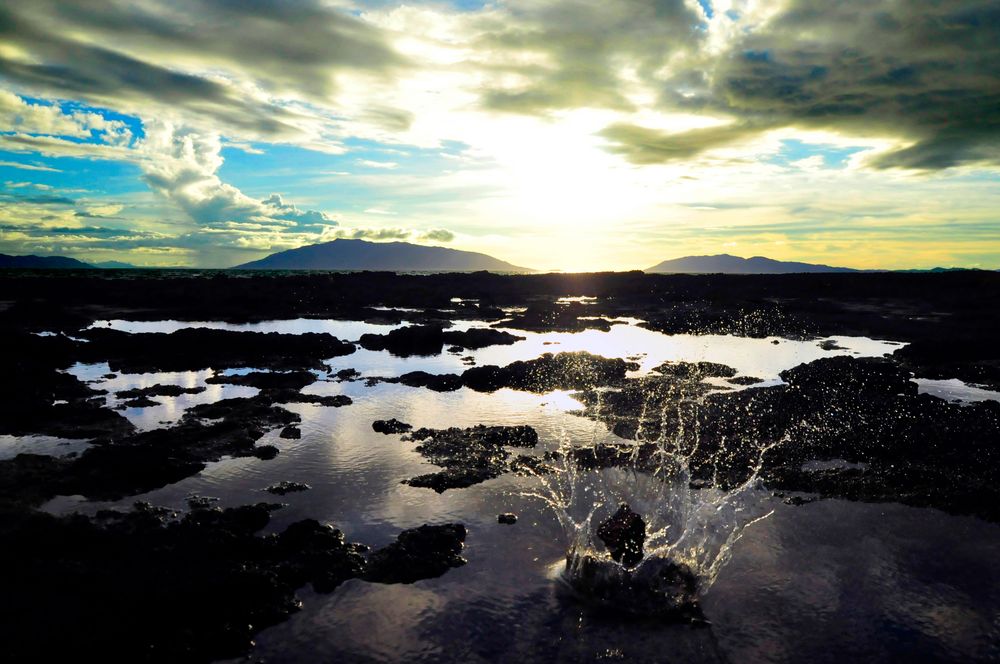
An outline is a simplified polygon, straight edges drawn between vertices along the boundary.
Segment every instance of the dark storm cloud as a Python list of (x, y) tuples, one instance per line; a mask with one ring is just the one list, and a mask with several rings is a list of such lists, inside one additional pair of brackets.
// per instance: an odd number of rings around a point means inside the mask
[[(768, 128), (787, 126), (837, 130), (863, 136), (896, 137), (912, 144), (881, 156), (875, 166), (936, 169), (973, 162), (1000, 162), (1000, 10), (997, 1), (914, 0), (890, 2), (795, 0), (763, 27), (738, 38), (725, 53), (677, 74), (664, 93), (665, 107), (730, 115), (737, 119), (730, 136), (734, 139)], [(659, 154), (663, 162), (692, 155), (691, 147), (714, 148), (720, 135), (707, 130), (659, 137), (613, 127), (605, 132), (631, 160), (646, 164)]]
[(216, 76), (201, 75), (198, 70), (216, 69), (274, 94), (289, 91), (304, 97), (326, 101), (334, 91), (336, 74), (350, 69), (387, 74), (405, 64), (376, 29), (347, 14), (332, 10), (315, 1), (280, 2), (276, 0), (235, 1), (183, 0), (172, 2), (134, 2), (99, 0), (34, 0), (0, 8), (0, 40), (23, 49), (30, 58), (0, 57), (0, 75), (20, 85), (54, 94), (64, 94), (116, 107), (157, 102), (262, 135), (277, 136), (293, 131), (294, 113), (282, 107), (258, 101), (237, 86)]
[(626, 110), (632, 107), (622, 89), (622, 68), (628, 68), (643, 77), (651, 77), (674, 53), (694, 47), (700, 38), (697, 28), (702, 19), (684, 0), (552, 0), (510, 5), (511, 17), (502, 23), (486, 24), (478, 46), (490, 52), (536, 55), (542, 59), (539, 64), (525, 64), (521, 58), (512, 56), (508, 67), (500, 69), (521, 79), (523, 83), (501, 87), (487, 86), (482, 92), (482, 103), (488, 109), (528, 114), (543, 113), (549, 110), (582, 107), (599, 107)]

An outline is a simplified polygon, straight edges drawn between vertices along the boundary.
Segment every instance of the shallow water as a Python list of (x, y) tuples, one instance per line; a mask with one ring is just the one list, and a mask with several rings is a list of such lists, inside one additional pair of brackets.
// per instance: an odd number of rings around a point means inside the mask
[[(986, 660), (1000, 658), (1000, 566), (1000, 526), (927, 509), (828, 500), (792, 507), (760, 490), (754, 497), (758, 507), (774, 514), (746, 529), (701, 604), (710, 626), (700, 627), (630, 619), (588, 608), (566, 594), (556, 580), (569, 543), (553, 511), (523, 493), (538, 487), (538, 478), (508, 475), (468, 488), (437, 493), (400, 482), (436, 469), (414, 450), (415, 444), (373, 432), (371, 422), (394, 417), (419, 427), (531, 424), (539, 433), (538, 455), (571, 440), (575, 444), (617, 440), (604, 425), (572, 414), (581, 405), (565, 392), (538, 395), (505, 389), (488, 395), (467, 389), (444, 393), (398, 385), (320, 381), (303, 389), (303, 393), (349, 395), (355, 403), (338, 409), (295, 403), (285, 407), (302, 415), (302, 439), (284, 441), (274, 430), (257, 443), (277, 445), (281, 453), (270, 462), (253, 458), (225, 459), (174, 485), (112, 504), (59, 496), (44, 507), (53, 513), (88, 512), (141, 500), (183, 511), (191, 494), (218, 498), (222, 507), (265, 501), (284, 503), (267, 529), (277, 532), (298, 519), (314, 518), (336, 524), (352, 540), (380, 547), (402, 530), (426, 523), (463, 522), (469, 530), (464, 556), (469, 563), (438, 578), (407, 585), (377, 585), (355, 580), (324, 596), (303, 588), (304, 611), (258, 635), (253, 658), (273, 662), (328, 661), (396, 662), (633, 661), (637, 662)], [(780, 371), (804, 362), (840, 354), (879, 355), (898, 349), (897, 343), (836, 336), (837, 350), (822, 350), (820, 342), (689, 335), (667, 336), (632, 325), (615, 325), (610, 332), (534, 333), (511, 330), (525, 341), (461, 354), (404, 358), (364, 350), (328, 361), (332, 370), (353, 367), (367, 376), (394, 376), (417, 369), (438, 373), (464, 371), (461, 356), (471, 355), (477, 364), (503, 364), (549, 352), (584, 350), (612, 357), (637, 357), (641, 374), (666, 360), (717, 361), (774, 384)], [(118, 405), (113, 392), (158, 383), (200, 387), (213, 371), (119, 375), (107, 379), (108, 365), (76, 365), (71, 373), (109, 392), (109, 405)], [(164, 405), (123, 412), (142, 429), (176, 421), (187, 407), (227, 397), (255, 395), (254, 388), (208, 384), (206, 393), (153, 398)], [(279, 497), (262, 490), (281, 480), (306, 482), (312, 489)], [(320, 331), (322, 324), (347, 325), (345, 321), (312, 321), (316, 328), (294, 328), (299, 323), (270, 321), (271, 331)], [(519, 516), (514, 526), (498, 525), (496, 514), (511, 511)], [(0, 443), (0, 451), (29, 444), (6, 436)], [(822, 470), (840, 463), (832, 459), (809, 469)]]

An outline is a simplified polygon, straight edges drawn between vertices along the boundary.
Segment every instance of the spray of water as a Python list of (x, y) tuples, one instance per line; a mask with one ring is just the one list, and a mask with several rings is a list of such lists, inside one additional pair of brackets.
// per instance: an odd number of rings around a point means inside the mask
[[(746, 528), (770, 515), (758, 478), (768, 451), (784, 443), (784, 439), (759, 444), (749, 458), (749, 465), (738, 484), (719, 480), (716, 468), (710, 481), (692, 479), (692, 460), (701, 454), (701, 467), (706, 467), (698, 421), (704, 397), (696, 393), (673, 400), (669, 405), (657, 404), (660, 413), (650, 413), (651, 400), (644, 401), (634, 442), (616, 458), (614, 465), (597, 469), (580, 467), (578, 451), (589, 446), (564, 436), (553, 459), (552, 472), (540, 475), (534, 488), (525, 492), (551, 508), (561, 523), (568, 540), (566, 566), (562, 580), (576, 592), (604, 604), (639, 613), (673, 612), (695, 604), (698, 596), (709, 590)], [(634, 565), (615, 560), (598, 537), (598, 527), (625, 503), (646, 522), (646, 538), (641, 561)], [(724, 442), (707, 455), (707, 467), (715, 469), (726, 449)], [(597, 426), (589, 447), (599, 445)], [(642, 426), (658, 416), (659, 426)], [(672, 415), (675, 426), (666, 426)]]

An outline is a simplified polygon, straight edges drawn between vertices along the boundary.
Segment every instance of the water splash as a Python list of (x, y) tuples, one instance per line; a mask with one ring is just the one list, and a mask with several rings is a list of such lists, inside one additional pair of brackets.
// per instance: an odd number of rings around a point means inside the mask
[[(717, 469), (727, 452), (724, 442), (707, 453), (700, 435), (699, 416), (705, 392), (692, 389), (693, 394), (680, 395), (668, 405), (644, 400), (635, 440), (615, 449), (613, 460), (589, 464), (581, 463), (582, 451), (601, 449), (597, 426), (589, 443), (562, 437), (548, 474), (539, 474), (537, 486), (524, 493), (550, 506), (563, 528), (568, 540), (566, 566), (561, 578), (569, 588), (588, 599), (626, 611), (643, 614), (683, 612), (697, 605), (697, 598), (709, 590), (747, 527), (771, 515), (759, 477), (767, 452), (785, 442), (785, 438), (756, 445), (742, 480), (735, 484), (720, 479)], [(598, 535), (599, 525), (607, 520), (624, 504), (645, 520), (646, 537), (641, 560), (633, 565), (615, 561)], [(712, 468), (711, 480), (695, 479), (691, 468), (696, 457), (700, 468)], [(648, 410), (660, 407), (658, 427), (642, 425), (658, 415)]]

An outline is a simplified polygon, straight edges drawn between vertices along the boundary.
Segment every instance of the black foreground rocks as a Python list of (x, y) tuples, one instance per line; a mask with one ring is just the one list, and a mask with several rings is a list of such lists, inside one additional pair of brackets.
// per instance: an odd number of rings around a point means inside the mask
[(449, 489), (468, 487), (499, 476), (510, 471), (535, 467), (534, 457), (522, 455), (510, 461), (511, 454), (505, 447), (532, 448), (538, 443), (538, 434), (531, 426), (490, 426), (479, 425), (469, 428), (430, 429), (424, 428), (416, 429), (401, 439), (420, 442), (416, 450), (434, 464), (444, 468), (440, 471), (420, 476), (404, 481), (411, 486), (431, 488), (440, 494)]
[(277, 535), (258, 535), (278, 506), (265, 503), (230, 509), (198, 508), (183, 516), (140, 503), (130, 512), (101, 512), (94, 520), (78, 516), (59, 518), (36, 512), (4, 515), (0, 528), (5, 544), (0, 550), (0, 563), (9, 573), (4, 585), (4, 602), (0, 603), (0, 626), (5, 662), (25, 662), (97, 660), (105, 662), (206, 662), (247, 652), (255, 632), (285, 619), (301, 607), (294, 591), (309, 582), (317, 592), (331, 592), (347, 579), (362, 578), (375, 583), (408, 583), (437, 576), (465, 563), (460, 556), (466, 532), (462, 524), (426, 525), (402, 532), (394, 543), (369, 554), (367, 546), (349, 542), (340, 531), (314, 520), (298, 521)]

